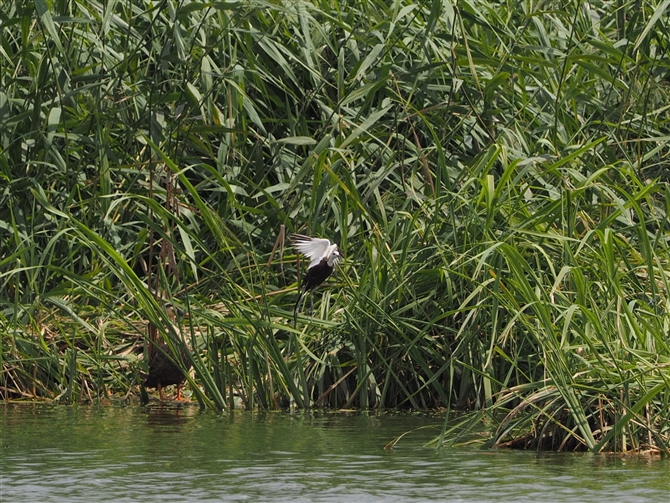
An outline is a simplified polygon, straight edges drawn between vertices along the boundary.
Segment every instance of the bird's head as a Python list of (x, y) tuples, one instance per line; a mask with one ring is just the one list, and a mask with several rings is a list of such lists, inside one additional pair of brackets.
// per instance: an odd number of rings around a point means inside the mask
[(342, 259), (344, 258), (344, 256), (342, 252), (337, 245), (333, 245), (334, 247), (329, 256), (328, 257), (328, 265), (332, 267), (338, 262)]
[(184, 310), (168, 302), (163, 305), (167, 313), (170, 320), (174, 322), (175, 320), (185, 318), (183, 317), (188, 317)]

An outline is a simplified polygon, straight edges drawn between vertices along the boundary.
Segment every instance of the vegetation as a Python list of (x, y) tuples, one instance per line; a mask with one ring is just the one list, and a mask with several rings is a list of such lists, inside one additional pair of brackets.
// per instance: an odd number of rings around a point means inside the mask
[[(174, 347), (187, 345), (194, 370), (188, 379), (194, 398), (207, 408), (232, 409), (238, 399), (249, 409), (283, 407), (444, 408), (473, 411), (456, 422), (449, 413), (439, 443), (456, 444), (483, 420), (490, 426), (487, 443), (540, 449), (643, 450), (670, 450), (669, 241), (670, 41), (666, 1), (409, 2), (244, 0), (212, 3), (191, 1), (77, 2), (8, 0), (0, 13), (0, 304), (1, 362), (0, 393), (4, 399), (42, 397), (69, 402), (135, 396), (145, 364), (147, 323)], [(334, 239), (347, 260), (315, 297), (315, 312), (291, 321), (299, 268), (292, 248), (284, 248), (284, 229)], [(189, 313), (178, 337), (160, 306), (167, 298)]]

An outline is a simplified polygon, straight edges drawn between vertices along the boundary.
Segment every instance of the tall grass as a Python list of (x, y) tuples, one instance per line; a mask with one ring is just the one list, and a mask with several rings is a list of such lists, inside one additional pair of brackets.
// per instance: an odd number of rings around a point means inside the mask
[[(539, 448), (605, 450), (669, 450), (668, 326), (668, 113), (667, 2), (429, 2), (242, 2), (229, 3), (162, 2), (5, 2), (0, 17), (0, 112), (0, 320), (2, 369), (0, 391), (4, 398), (37, 397), (74, 401), (134, 396), (142, 370), (147, 324), (155, 325), (166, 342), (187, 345), (195, 372), (188, 378), (195, 399), (208, 408), (233, 408), (239, 398), (246, 408), (308, 407), (415, 408), (443, 407), (482, 413), (493, 420), (489, 444)], [(291, 324), (298, 272), (294, 250), (284, 247), (282, 228), (335, 239), (348, 259), (315, 299), (315, 311)], [(168, 298), (190, 312), (180, 338), (174, 338), (160, 304)], [(467, 428), (448, 419), (439, 442), (458, 443)]]

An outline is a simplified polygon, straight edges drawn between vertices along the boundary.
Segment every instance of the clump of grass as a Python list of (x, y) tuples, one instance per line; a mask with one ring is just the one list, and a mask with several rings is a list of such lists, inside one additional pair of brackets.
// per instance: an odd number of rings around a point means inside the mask
[[(558, 449), (620, 450), (668, 449), (668, 343), (667, 136), (668, 68), (662, 2), (647, 2), (634, 9), (586, 4), (496, 5), (483, 1), (465, 4), (340, 2), (188, 4), (167, 0), (154, 5), (30, 4), (9, 1), (0, 15), (0, 44), (7, 64), (2, 66), (0, 145), (0, 272), (1, 392), (4, 399), (35, 396), (72, 401), (132, 396), (142, 370), (147, 324), (154, 324), (163, 340), (188, 346), (194, 373), (189, 380), (195, 399), (208, 408), (233, 408), (239, 399), (248, 408), (304, 407), (435, 408), (474, 410), (494, 421), (489, 444)], [(293, 251), (279, 246), (283, 228), (335, 239), (348, 259), (317, 300), (315, 313), (291, 324), (297, 274)], [(169, 334), (160, 302), (170, 299), (190, 313), (183, 343)], [(462, 430), (448, 422), (438, 442), (458, 442)]]

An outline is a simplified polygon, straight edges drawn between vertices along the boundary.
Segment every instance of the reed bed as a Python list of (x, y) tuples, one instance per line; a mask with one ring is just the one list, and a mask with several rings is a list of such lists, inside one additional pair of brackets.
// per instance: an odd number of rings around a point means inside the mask
[[(0, 268), (1, 398), (38, 398), (71, 402), (132, 399), (146, 367), (147, 326), (155, 326), (162, 339), (188, 348), (193, 370), (188, 379), (193, 399), (212, 409), (306, 407), (448, 409), (447, 419), (437, 444), (456, 445), (486, 423), (485, 445), (564, 450), (668, 452), (670, 445), (669, 250), (668, 201), (670, 70), (667, 1), (616, 2), (459, 2), (289, 1), (25, 2), (8, 0), (0, 13)], [(293, 326), (299, 264), (284, 235), (295, 231), (334, 239), (347, 259)], [(168, 299), (189, 313), (176, 337), (160, 304)], [(470, 411), (455, 420), (451, 410)]]

